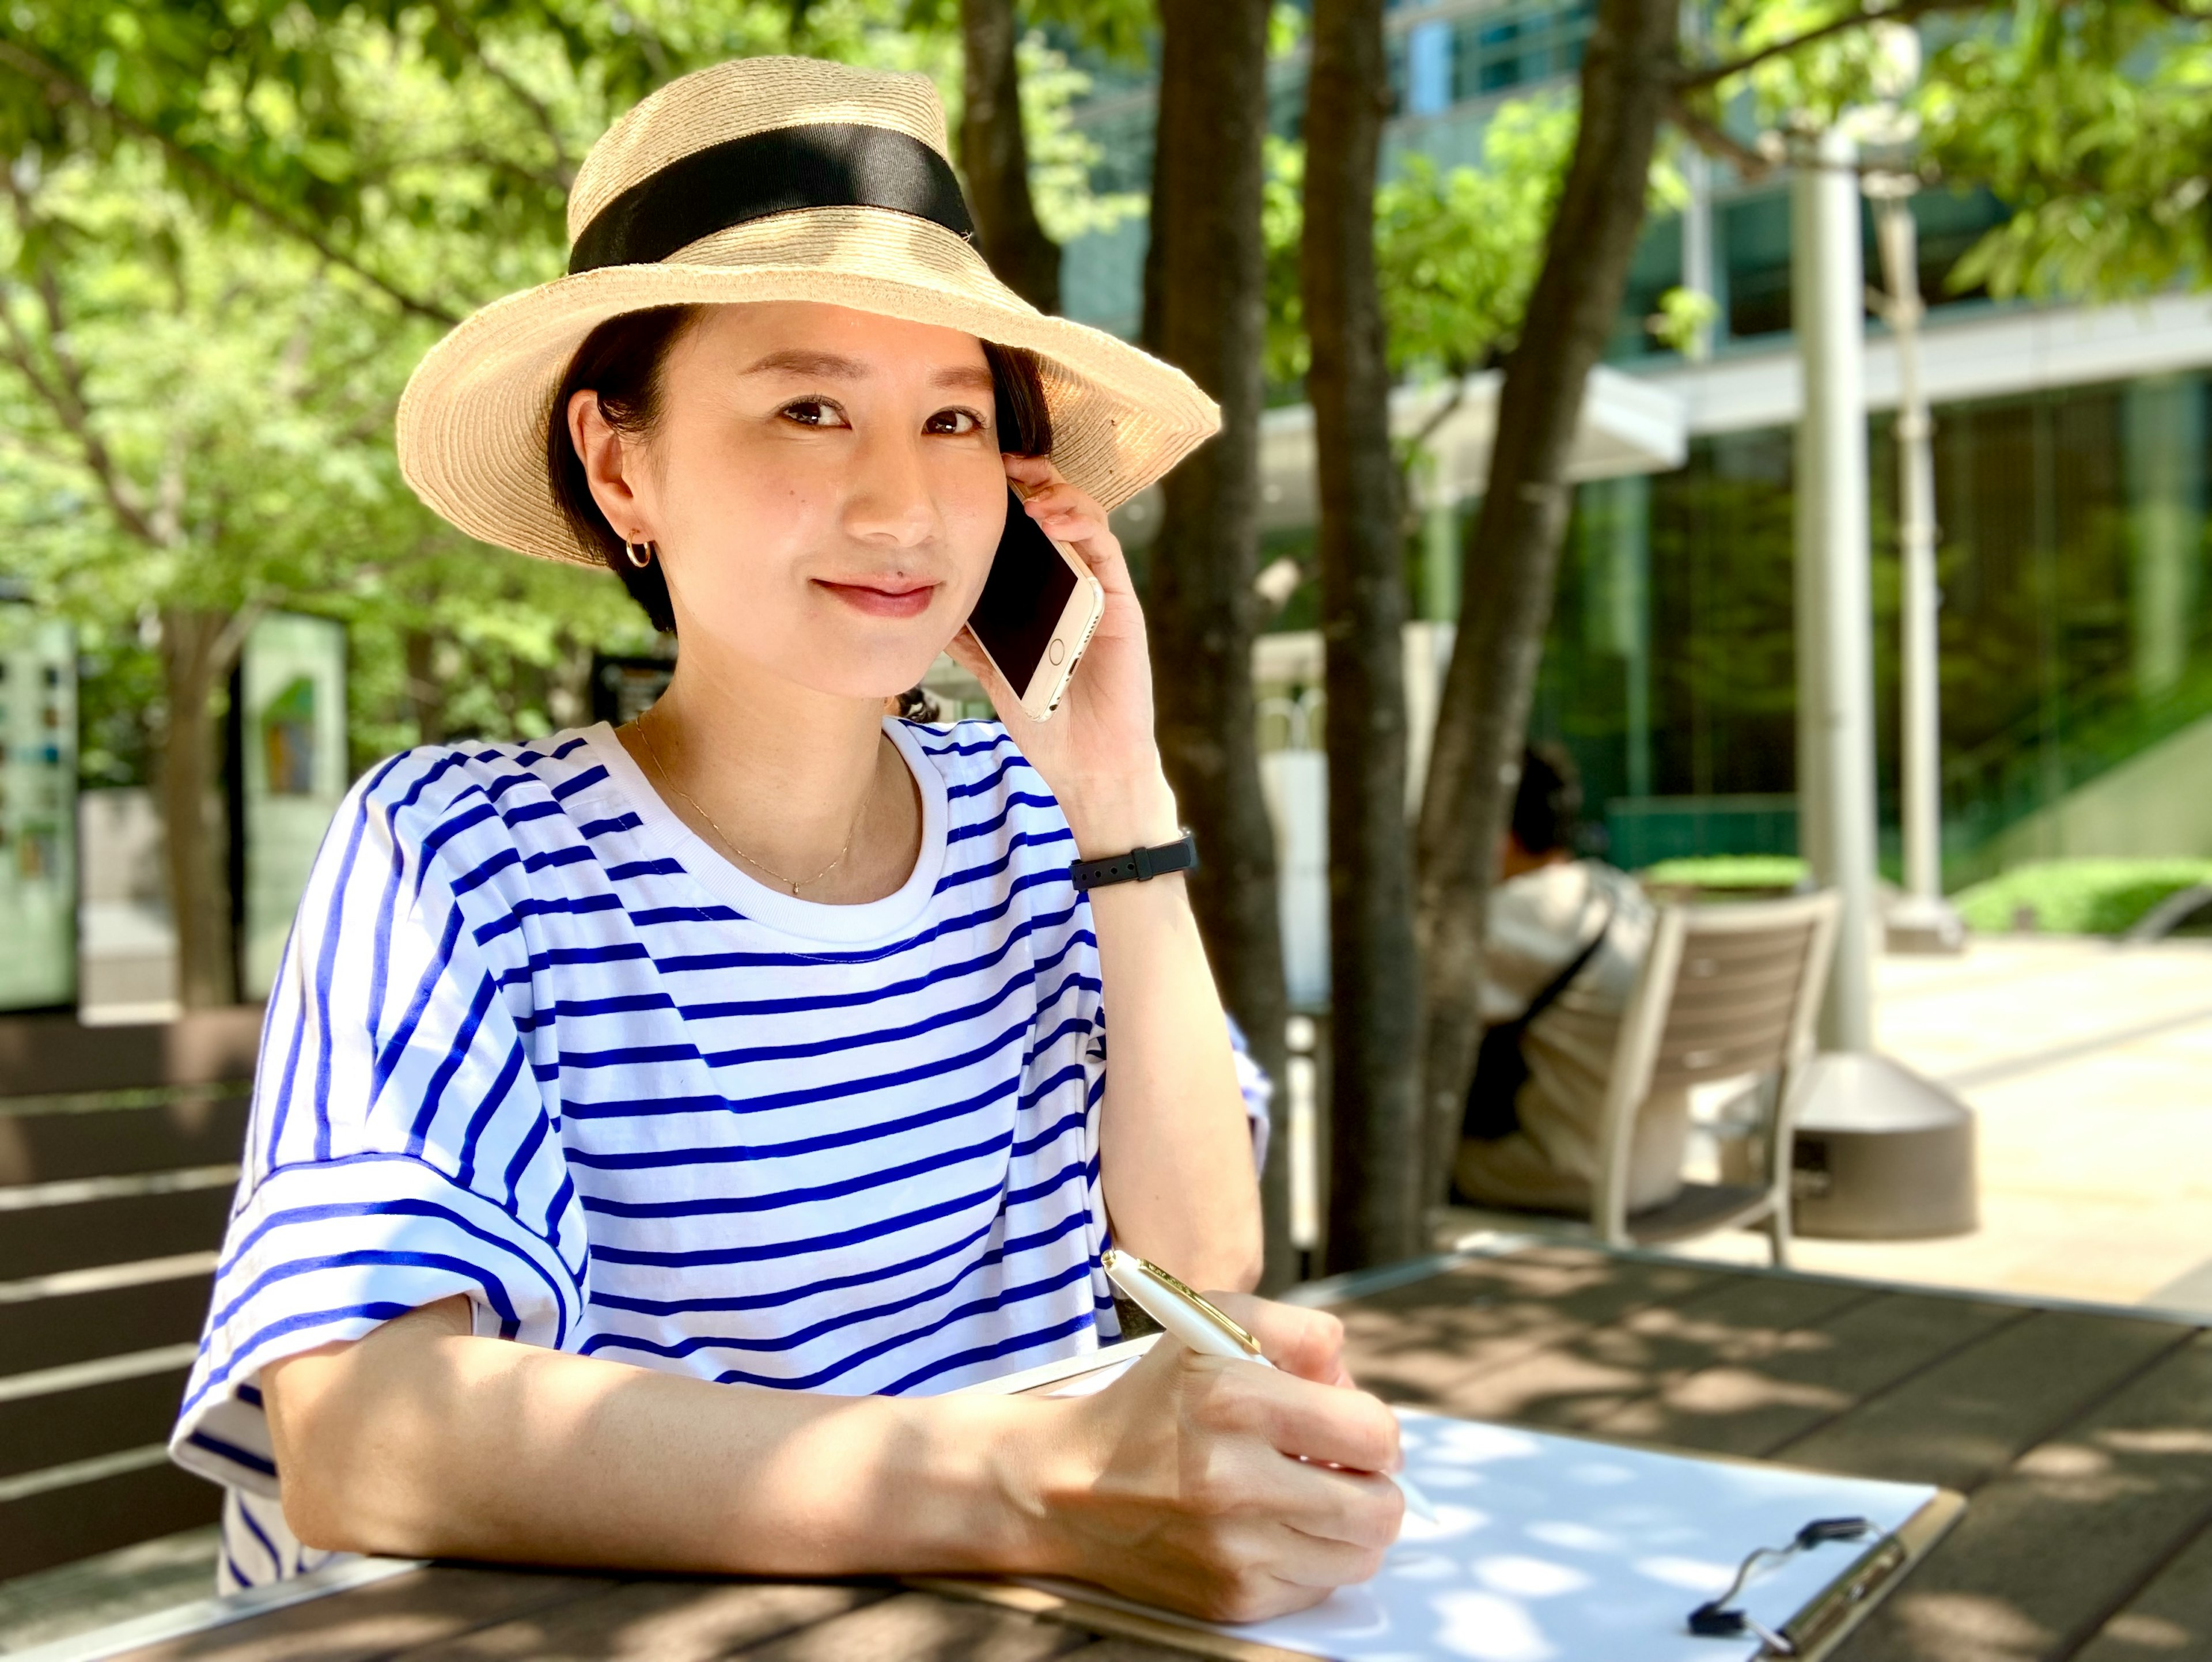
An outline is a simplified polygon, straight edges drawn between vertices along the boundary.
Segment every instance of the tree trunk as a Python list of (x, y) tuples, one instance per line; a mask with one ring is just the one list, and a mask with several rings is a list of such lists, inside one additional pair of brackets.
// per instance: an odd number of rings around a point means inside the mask
[(210, 707), (234, 654), (226, 637), (231, 618), (225, 612), (172, 605), (161, 613), (161, 650), (167, 709), (158, 781), (164, 824), (167, 873), (177, 946), (178, 1000), (188, 1009), (232, 1003), (236, 998), (235, 965), (227, 861), (216, 808), (220, 766), (219, 746)]
[(1389, 429), (1389, 374), (1375, 256), (1374, 200), (1380, 138), (1390, 98), (1382, 33), (1383, 0), (1318, 0), (1313, 8), (1301, 276), (1312, 361), (1306, 384), (1314, 412), (1320, 505), (1319, 549), (1326, 671), (1332, 1011), (1331, 1151), (1327, 1264), (1332, 1273), (1410, 1257), (1421, 1250), (1425, 1150), (1419, 1091), (1420, 983), (1413, 936), (1411, 841), (1406, 814), (1407, 722), (1401, 652), (1406, 608), (1397, 479)]
[(964, 59), (961, 157), (981, 252), (999, 277), (1042, 312), (1059, 310), (1060, 250), (1038, 223), (1030, 188), (1016, 56), (1017, 30), (1012, 0), (960, 0)]
[(1431, 1138), (1431, 1196), (1443, 1195), (1481, 1030), (1477, 1007), (1486, 899), (1515, 785), (1571, 498), (1565, 472), (1589, 371), (1597, 364), (1617, 311), (1644, 217), (1650, 164), (1679, 59), (1677, 0), (1600, 0), (1582, 67), (1578, 137), (1518, 343), (1506, 361), (1486, 496), (1462, 557), (1465, 607), (1443, 691), (1419, 827), (1419, 918), (1426, 996), (1423, 1081)]
[(404, 633), (404, 646), (407, 700), (417, 728), (417, 744), (437, 745), (445, 741), (444, 696), (437, 674), (436, 656), (438, 636), (428, 629), (410, 629)]
[(1224, 429), (1165, 479), (1163, 527), (1150, 552), (1147, 609), (1159, 702), (1158, 731), (1166, 769), (1205, 862), (1192, 881), (1194, 904), (1226, 1003), (1246, 1032), (1255, 1057), (1276, 1084), (1275, 1128), (1267, 1172), (1267, 1286), (1281, 1287), (1296, 1273), (1287, 1232), (1285, 997), (1276, 898), (1274, 837), (1260, 787), (1250, 653), (1258, 620), (1259, 463), (1264, 271), (1261, 231), (1267, 0), (1163, 0), (1158, 116), (1146, 289), (1146, 338), (1153, 350), (1188, 373), (1223, 407)]

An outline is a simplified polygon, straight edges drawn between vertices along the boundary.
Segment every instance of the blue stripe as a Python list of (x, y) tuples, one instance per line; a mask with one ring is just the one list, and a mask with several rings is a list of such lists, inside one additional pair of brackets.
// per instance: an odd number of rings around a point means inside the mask
[(581, 1203), (587, 1212), (607, 1216), (644, 1219), (744, 1215), (858, 1194), (903, 1180), (1001, 1154), (1012, 1141), (1011, 1129), (977, 1141), (831, 1182), (760, 1195), (696, 1197), (658, 1202), (630, 1201), (582, 1193)]
[(1011, 793), (1004, 800), (1004, 805), (993, 818), (956, 826), (947, 831), (947, 844), (994, 834), (1004, 826), (1014, 808), (1019, 807), (1058, 811), (1057, 800), (1050, 795)]
[(488, 975), (480, 980), (475, 995), (449, 1044), (447, 1053), (431, 1076), (411, 1125), (405, 1152), (419, 1158), (442, 1103), (445, 1091), (471, 1051), (477, 1032), (495, 997), (495, 987)]
[[(197, 1389), (188, 1395), (180, 1410), (180, 1418), (188, 1417), (198, 1404), (229, 1378), (241, 1362), (247, 1361), (263, 1346), (276, 1339), (353, 1319), (368, 1319), (379, 1324), (410, 1312), (412, 1306), (386, 1301), (377, 1301), (328, 1310), (301, 1313), (270, 1324), (257, 1330), (223, 1363), (210, 1370)], [(234, 1458), (228, 1445), (222, 1444), (198, 1429), (185, 1440)], [(236, 1450), (249, 1463), (257, 1458)], [(267, 1475), (276, 1476), (272, 1466)]]
[[(619, 1348), (677, 1361), (710, 1348), (753, 1353), (787, 1352), (847, 1328), (903, 1313), (952, 1294), (964, 1281), (999, 1263), (996, 1255), (988, 1255), (944, 1283), (900, 1300), (842, 1311), (805, 1327), (770, 1335), (690, 1336), (671, 1345), (637, 1336), (599, 1333), (586, 1342), (584, 1355)], [(945, 1312), (925, 1327), (889, 1336), (835, 1367), (830, 1378), (867, 1360), (931, 1336), (951, 1324), (1057, 1291), (1078, 1280), (1088, 1282), (1092, 1268), (1087, 1258), (1066, 1266), (1042, 1280), (1008, 1288)]]
[[(684, 1300), (658, 1300), (595, 1290), (589, 1299), (594, 1307), (660, 1318), (694, 1313), (727, 1313), (776, 1308), (846, 1288), (874, 1286), (930, 1266), (960, 1253), (987, 1238), (1000, 1221), (996, 1217), (951, 1242), (899, 1262), (839, 1277), (827, 1277), (763, 1292)], [(1051, 1226), (1027, 1235), (1009, 1238), (995, 1252), (1006, 1259), (1052, 1245), (1070, 1232), (1087, 1227), (1091, 1218), (1086, 1209), (1069, 1212)]]
[(1003, 1192), (1000, 1184), (995, 1181), (970, 1193), (951, 1196), (908, 1212), (811, 1237), (730, 1247), (717, 1247), (680, 1251), (649, 1251), (603, 1245), (594, 1246), (594, 1256), (602, 1262), (664, 1268), (690, 1268), (758, 1263), (797, 1257), (857, 1245), (896, 1234), (996, 1200)]
[(510, 1046), (506, 1062), (481, 1100), (477, 1111), (471, 1117), (465, 1132), (456, 1179), (459, 1187), (473, 1189), (477, 1149), (495, 1111), (506, 1102), (524, 1063), (524, 1053), (520, 1041)]
[[(1066, 922), (1076, 909), (1072, 907), (1065, 912), (1024, 918), (999, 945), (980, 956), (958, 963), (936, 967), (899, 982), (834, 993), (678, 1005), (678, 1013), (687, 1020), (708, 1020), (739, 1016), (788, 1014), (835, 1008), (851, 1008), (917, 994), (937, 993), (966, 977), (1004, 962), (1016, 947), (1038, 933)], [(1051, 968), (1079, 947), (1096, 947), (1095, 937), (1085, 928), (1073, 931), (1053, 953), (1031, 961), (1038, 971)]]
[[(273, 1479), (276, 1476), (276, 1468), (270, 1459), (201, 1430), (195, 1430), (186, 1440), (187, 1443), (222, 1458)], [(272, 1559), (276, 1558), (273, 1545), (270, 1549)]]
[(349, 1269), (380, 1264), (405, 1268), (445, 1269), (475, 1282), (483, 1290), (487, 1303), (505, 1320), (517, 1319), (504, 1286), (493, 1275), (465, 1260), (444, 1254), (390, 1249), (359, 1249), (352, 1251), (294, 1259), (267, 1269), (211, 1316), (211, 1325), (218, 1328), (228, 1324), (252, 1300), (268, 1288), (291, 1278), (323, 1270)]
[(317, 1057), (314, 1093), (316, 1130), (315, 1148), (318, 1158), (327, 1158), (331, 1151), (330, 1123), (323, 1105), (328, 1103), (332, 1047), (331, 992), (342, 928), (345, 892), (368, 822), (366, 813), (356, 815), (351, 826), (326, 912), (324, 937), (316, 967)]
[(582, 1148), (569, 1148), (567, 1157), (571, 1166), (598, 1170), (651, 1170), (680, 1166), (751, 1163), (795, 1157), (832, 1148), (851, 1147), (965, 1117), (1013, 1092), (1018, 1081), (1009, 1077), (967, 1099), (899, 1117), (783, 1142), (667, 1148), (628, 1152), (596, 1153)]
[(899, 1396), (945, 1373), (986, 1361), (994, 1361), (1096, 1328), (1097, 1317), (1087, 1311), (1043, 1330), (937, 1359), (882, 1389), (878, 1395)]
[[(377, 1053), (368, 1099), (372, 1104), (379, 1098), (412, 1040), (451, 960), (464, 915), (458, 905), (448, 913), (437, 947), (424, 969), (406, 1012), (391, 1038)], [(319, 1079), (318, 1102), (327, 1102), (327, 1042), (325, 1038), (325, 1068)], [(328, 1158), (327, 1144), (319, 1147), (319, 1158)], [(326, 942), (326, 949), (335, 945), (336, 930)]]
[(992, 773), (980, 779), (947, 783), (946, 790), (947, 801), (994, 794), (1004, 782), (1007, 774), (1016, 768), (1028, 769), (1030, 764), (1015, 750), (1001, 759)]

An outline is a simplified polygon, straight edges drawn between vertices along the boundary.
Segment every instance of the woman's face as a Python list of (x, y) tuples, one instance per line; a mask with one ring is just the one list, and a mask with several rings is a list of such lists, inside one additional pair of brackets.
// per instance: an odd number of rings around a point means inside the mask
[(994, 380), (975, 337), (824, 304), (781, 301), (712, 307), (674, 344), (665, 367), (662, 417), (637, 468), (635, 443), (626, 441), (624, 466), (641, 530), (658, 545), (686, 647), (705, 638), (775, 674), (823, 693), (877, 699), (912, 687), (964, 622), (982, 587), (1004, 524), (1007, 487), (994, 421)]

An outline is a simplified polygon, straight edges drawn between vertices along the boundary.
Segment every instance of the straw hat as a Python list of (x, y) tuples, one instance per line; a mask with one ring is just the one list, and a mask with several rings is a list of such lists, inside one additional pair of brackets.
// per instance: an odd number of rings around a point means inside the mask
[(1036, 354), (1054, 433), (1052, 459), (1066, 477), (1110, 509), (1165, 472), (1218, 427), (1218, 409), (1182, 373), (1101, 331), (1039, 313), (999, 281), (982, 259), (947, 151), (944, 116), (933, 82), (919, 75), (876, 73), (818, 60), (768, 57), (729, 62), (673, 80), (624, 115), (591, 149), (571, 190), (567, 216), (572, 247), (568, 276), (485, 306), (430, 350), (410, 379), (398, 411), (398, 451), (404, 475), (425, 503), (472, 537), (532, 556), (598, 564), (567, 527), (549, 491), (544, 462), (550, 405), (573, 354), (594, 326), (622, 313), (671, 304), (812, 300), (958, 331)]

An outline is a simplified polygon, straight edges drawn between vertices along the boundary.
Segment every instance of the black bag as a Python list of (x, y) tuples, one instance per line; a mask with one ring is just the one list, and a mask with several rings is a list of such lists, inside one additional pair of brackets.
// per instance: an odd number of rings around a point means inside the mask
[(1480, 1044), (1475, 1073), (1468, 1091), (1462, 1130), (1462, 1138), (1496, 1141), (1520, 1129), (1516, 1097), (1531, 1074), (1521, 1044), (1534, 1021), (1559, 998), (1592, 959), (1607, 938), (1616, 912), (1610, 903), (1595, 935), (1551, 983), (1539, 991), (1519, 1017), (1488, 1027)]

